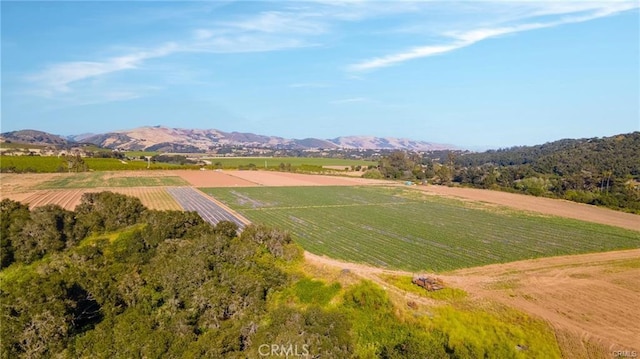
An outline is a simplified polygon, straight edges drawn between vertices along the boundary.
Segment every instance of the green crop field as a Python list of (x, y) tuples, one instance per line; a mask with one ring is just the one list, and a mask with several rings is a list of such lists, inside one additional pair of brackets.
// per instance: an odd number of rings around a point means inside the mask
[(224, 158), (214, 157), (212, 158), (205, 158), (214, 164), (218, 163), (222, 164), (223, 168), (236, 168), (240, 166), (248, 166), (249, 164), (253, 164), (260, 168), (265, 168), (265, 163), (267, 168), (278, 168), (281, 163), (297, 167), (305, 165), (310, 166), (344, 166), (346, 167), (362, 165), (361, 166), (377, 165), (377, 162), (361, 160), (325, 158), (286, 157), (244, 157)]
[[(51, 156), (0, 156), (0, 169), (4, 172), (32, 172), (43, 173), (64, 172), (68, 169), (66, 159)], [(83, 158), (89, 170), (100, 171), (133, 170), (140, 170), (147, 169), (148, 165), (146, 161), (123, 161), (113, 158)], [(200, 166), (193, 165), (185, 166), (162, 163), (152, 163), (149, 168), (153, 170), (172, 169), (196, 169)]]
[[(304, 170), (306, 166), (315, 169), (325, 166), (342, 166), (346, 167), (376, 165), (376, 162), (359, 160), (320, 158), (281, 157), (277, 158), (248, 158), (209, 158), (212, 164), (221, 163), (223, 168), (236, 168), (253, 164), (259, 169), (265, 167), (265, 161), (268, 169), (278, 169), (281, 163), (290, 165)], [(0, 156), (0, 168), (2, 172), (35, 172), (42, 173), (63, 172), (68, 169), (66, 159), (53, 156)], [(86, 164), (90, 170), (98, 171), (139, 170), (147, 169), (148, 163), (142, 160), (124, 161), (113, 158), (83, 158)], [(199, 169), (199, 165), (181, 165), (155, 162), (151, 164), (149, 169)], [(216, 166), (207, 166), (207, 168), (213, 168)]]
[(135, 187), (158, 186), (183, 186), (190, 185), (184, 180), (177, 176), (150, 177), (134, 176), (129, 177), (111, 176), (106, 172), (85, 172), (83, 173), (72, 173), (49, 180), (38, 185), (36, 189), (53, 189), (76, 188), (118, 187)]
[(27, 156), (0, 156), (0, 167), (3, 172), (56, 172), (65, 164), (61, 158), (55, 157)]
[(640, 248), (640, 232), (564, 218), (540, 216), (496, 207), (425, 195), (412, 189), (377, 187), (257, 187), (253, 188), (211, 188), (203, 190), (219, 199), (254, 222), (277, 226), (288, 229), (305, 249), (311, 252), (349, 261), (369, 263), (378, 266), (418, 271), (422, 270), (445, 271), (454, 269), (540, 257), (635, 248)]

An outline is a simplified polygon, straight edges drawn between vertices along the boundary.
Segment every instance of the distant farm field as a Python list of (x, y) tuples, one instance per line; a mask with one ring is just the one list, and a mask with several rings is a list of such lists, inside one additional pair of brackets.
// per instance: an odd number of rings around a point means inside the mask
[(379, 266), (417, 271), (424, 270), (440, 271), (541, 257), (636, 248), (640, 248), (640, 232), (564, 218), (540, 216), (495, 206), (459, 201), (454, 199), (429, 196), (413, 189), (373, 187), (291, 187), (209, 188), (204, 190), (254, 222), (263, 223), (289, 229), (301, 245), (308, 251), (348, 261), (362, 262)]
[(46, 190), (35, 191), (27, 195), (22, 195), (12, 198), (28, 205), (32, 208), (52, 204), (58, 205), (68, 210), (74, 210), (76, 206), (80, 203), (83, 194), (91, 192), (105, 191), (106, 190), (135, 197), (140, 199), (143, 205), (150, 209), (159, 210), (181, 210), (183, 209), (167, 191), (164, 187), (143, 187), (131, 188), (121, 187), (123, 188), (91, 189), (84, 188), (72, 189)]
[[(376, 162), (360, 160), (325, 158), (279, 157), (259, 158), (253, 157), (237, 158), (207, 158), (213, 164), (205, 168), (213, 169), (215, 164), (224, 168), (232, 168), (247, 167), (253, 164), (257, 168), (279, 169), (281, 164), (303, 169), (307, 166), (311, 169), (320, 168), (324, 166), (339, 167), (363, 166), (376, 165)], [(42, 173), (63, 172), (67, 171), (68, 167), (66, 160), (55, 156), (0, 156), (0, 169), (4, 172), (35, 172)], [(113, 158), (83, 158), (89, 170), (100, 171), (142, 170), (147, 168), (156, 170), (185, 169), (199, 169), (200, 165), (181, 165), (155, 162), (148, 165), (147, 161), (139, 160), (123, 161)], [(140, 157), (136, 152), (133, 157)]]
[(160, 186), (183, 186), (189, 184), (179, 176), (137, 176), (133, 175), (129, 176), (113, 176), (108, 172), (85, 172), (83, 173), (75, 173), (54, 177), (42, 182), (35, 187), (38, 189), (54, 189), (77, 188), (119, 187), (137, 187)]
[[(55, 156), (0, 156), (0, 168), (2, 172), (32, 172), (43, 173), (66, 172), (68, 168), (66, 160)], [(146, 161), (123, 161), (113, 158), (83, 158), (89, 170), (98, 171), (135, 170), (146, 170), (148, 165)], [(148, 168), (154, 170), (199, 168), (199, 166), (192, 165), (190, 166), (184, 166), (161, 163), (152, 163)]]
[(214, 164), (220, 163), (223, 168), (237, 168), (241, 166), (248, 166), (252, 164), (259, 168), (278, 168), (282, 162), (282, 164), (289, 164), (292, 166), (297, 167), (306, 165), (311, 166), (342, 166), (347, 167), (361, 165), (359, 166), (377, 165), (377, 163), (372, 161), (332, 158), (321, 158), (299, 157), (237, 157), (233, 158), (215, 157), (213, 158), (206, 158)]

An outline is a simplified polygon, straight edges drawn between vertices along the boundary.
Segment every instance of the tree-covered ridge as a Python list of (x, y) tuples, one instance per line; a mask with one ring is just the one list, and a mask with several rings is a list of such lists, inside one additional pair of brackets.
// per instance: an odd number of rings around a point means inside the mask
[(458, 184), (480, 188), (497, 189), (534, 195), (562, 198), (578, 202), (604, 206), (636, 213), (640, 213), (640, 131), (611, 137), (582, 139), (566, 139), (535, 146), (522, 146), (476, 153), (441, 151), (421, 158), (415, 154), (409, 155), (398, 152), (384, 158), (379, 165), (383, 177), (394, 178), (426, 180), (432, 183), (449, 185)]
[(361, 281), (347, 273), (343, 285), (309, 278), (301, 268), (301, 250), (286, 232), (260, 225), (248, 226), (239, 235), (234, 223), (224, 222), (212, 227), (193, 212), (154, 211), (144, 208), (137, 199), (108, 192), (87, 194), (75, 211), (65, 211), (55, 205), (32, 210), (18, 202), (3, 200), (0, 233), (2, 240), (3, 268), (0, 272), (0, 341), (2, 358), (78, 357), (97, 358), (251, 358), (300, 355), (311, 358), (439, 358), (522, 357), (517, 345), (525, 345), (531, 357), (559, 357), (558, 347), (549, 329), (521, 315), (504, 317), (471, 309), (465, 304), (459, 309), (429, 309), (436, 317), (402, 313), (407, 310), (393, 304), (385, 292), (375, 284)]
[(640, 176), (640, 131), (628, 134), (623, 134), (611, 137), (582, 139), (565, 139), (534, 146), (521, 146), (496, 150), (491, 150), (481, 153), (470, 153), (458, 157), (456, 163), (464, 167), (482, 166), (491, 164), (502, 167), (509, 166), (530, 165), (532, 170), (538, 173), (551, 174), (562, 176), (583, 172), (589, 172), (596, 176), (605, 172), (611, 171), (613, 176), (623, 178), (630, 175), (635, 177)]

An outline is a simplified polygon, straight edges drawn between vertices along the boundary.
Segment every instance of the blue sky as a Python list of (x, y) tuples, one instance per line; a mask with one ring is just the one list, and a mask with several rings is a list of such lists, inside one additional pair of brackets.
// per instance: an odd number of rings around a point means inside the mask
[(537, 1), (390, 2), (354, 1), (267, 2), (231, 1), (218, 2), (86, 1), (2, 1), (2, 132), (31, 128), (64, 135), (119, 130), (149, 125), (189, 128), (211, 128), (296, 138), (359, 135), (404, 137), (480, 149), (542, 143), (562, 138), (598, 137), (640, 130), (640, 3), (636, 1)]

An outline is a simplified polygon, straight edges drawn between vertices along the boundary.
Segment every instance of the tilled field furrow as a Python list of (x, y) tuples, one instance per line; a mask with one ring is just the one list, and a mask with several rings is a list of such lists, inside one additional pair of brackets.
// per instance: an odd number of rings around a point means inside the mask
[(234, 222), (241, 228), (245, 226), (244, 222), (208, 198), (202, 193), (192, 188), (186, 187), (177, 187), (173, 188), (167, 188), (167, 192), (182, 206), (184, 210), (191, 211), (195, 211), (206, 221), (214, 225), (223, 220)]

